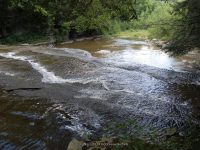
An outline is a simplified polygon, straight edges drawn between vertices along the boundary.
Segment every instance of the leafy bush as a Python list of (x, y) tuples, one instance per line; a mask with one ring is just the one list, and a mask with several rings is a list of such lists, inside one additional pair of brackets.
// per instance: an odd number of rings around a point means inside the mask
[(138, 29), (148, 30), (150, 34), (150, 38), (157, 38), (167, 40), (172, 38), (174, 33), (174, 28), (173, 23), (177, 20), (177, 16), (174, 16), (172, 13), (172, 7), (170, 3), (160, 2), (154, 2), (154, 9), (148, 10), (142, 13), (139, 20), (134, 22), (133, 24), (133, 28)]
[(29, 43), (34, 43), (38, 42), (47, 41), (48, 39), (49, 38), (45, 35), (43, 34), (39, 34), (35, 33), (37, 34), (29, 33), (25, 33), (21, 34), (14, 34), (6, 38), (2, 39), (0, 39), (0, 44), (14, 44), (26, 42)]

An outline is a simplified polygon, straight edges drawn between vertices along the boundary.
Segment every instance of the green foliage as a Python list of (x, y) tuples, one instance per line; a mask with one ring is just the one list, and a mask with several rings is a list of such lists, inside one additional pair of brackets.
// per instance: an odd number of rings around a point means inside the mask
[(200, 0), (122, 0), (50, 0), (0, 0), (0, 40), (10, 38), (19, 33), (30, 33), (52, 35), (59, 41), (65, 40), (71, 37), (75, 37), (84, 35), (89, 36), (95, 34), (102, 34), (109, 35), (114, 34), (128, 30), (134, 32), (137, 37), (139, 37), (139, 30), (143, 31), (147, 29), (149, 38), (157, 38), (171, 41), (167, 48), (168, 50), (177, 54), (184, 53), (197, 47), (200, 47), (200, 37), (199, 39), (200, 31)]
[(103, 6), (103, 7), (108, 9), (113, 19), (125, 21), (130, 21), (132, 19), (136, 19), (137, 17), (136, 7), (137, 9), (138, 5), (136, 4), (136, 0), (108, 0), (104, 1), (106, 0), (101, 0), (101, 2)]
[(133, 21), (139, 18), (145, 12), (151, 12), (153, 8), (152, 0), (143, 0), (139, 1), (133, 0), (106, 0), (108, 1), (100, 0), (63, 0), (51, 1), (43, 0), (39, 1), (31, 0), (30, 1), (24, 0), (9, 0), (2, 5), (2, 17), (0, 17), (1, 24), (0, 31), (0, 36), (4, 38), (18, 32), (28, 32), (53, 34), (59, 42), (66, 39), (74, 34), (79, 35), (86, 34), (102, 34), (109, 35), (117, 33), (123, 31), (131, 29)]
[(19, 32), (28, 32), (53, 34), (59, 41), (66, 38), (73, 34), (80, 35), (87, 33), (92, 34), (92, 33), (101, 34), (107, 32), (110, 34), (112, 31), (116, 32), (120, 29), (116, 26), (121, 26), (123, 31), (126, 27), (125, 23), (119, 25), (117, 24), (115, 20), (119, 20), (118, 22), (127, 22), (130, 20), (137, 18), (137, 14), (136, 10), (137, 6), (135, 0), (127, 0), (123, 1), (119, 0), (110, 0), (106, 1), (102, 0), (60, 0), (52, 1), (43, 0), (39, 1), (31, 0), (11, 0), (7, 1), (1, 0), (3, 2), (1, 6), (2, 7), (1, 11), (0, 24), (1, 22), (0, 31), (0, 37), (3, 38), (10, 36)]
[(117, 33), (121, 31), (121, 27), (119, 21), (115, 20), (114, 20), (110, 22), (108, 27), (103, 29), (102, 32), (104, 35), (111, 35), (115, 33)]
[(44, 16), (48, 16), (49, 13), (45, 10), (46, 9), (40, 6), (36, 5), (34, 11), (34, 12), (39, 13)]
[(180, 15), (181, 17), (177, 22), (175, 25), (178, 24), (179, 26), (180, 27), (176, 29), (176, 36), (174, 36), (171, 40), (170, 45), (168, 45), (167, 49), (172, 52), (176, 54), (180, 54), (185, 53), (197, 47), (200, 48), (200, 1), (198, 0), (182, 0), (184, 1), (177, 2), (175, 6), (174, 7), (174, 14), (176, 15)]
[(99, 0), (93, 0), (91, 3), (89, 8), (83, 13), (76, 18), (73, 25), (77, 32), (79, 33), (91, 30), (98, 31), (96, 32), (101, 33), (103, 29), (109, 26), (110, 21), (110, 17), (109, 13), (105, 12), (107, 11), (101, 4)]
[(172, 11), (172, 6), (171, 8), (170, 4), (163, 3), (155, 8), (155, 9), (151, 14), (151, 16), (146, 20), (149, 21), (151, 24), (149, 30), (152, 36), (155, 36), (157, 38), (167, 40), (173, 37), (174, 33), (174, 28), (176, 28), (173, 24), (177, 18), (171, 13)]
[(147, 39), (150, 37), (149, 33), (150, 35), (149, 31), (140, 29), (138, 30), (139, 29), (133, 30), (135, 29), (131, 29), (129, 30), (123, 31), (116, 34), (116, 36), (121, 37), (125, 37), (131, 39), (144, 39), (142, 40)]
[(174, 23), (178, 18), (178, 17), (173, 15), (172, 12), (172, 8), (171, 3), (166, 3), (158, 1), (148, 1), (149, 5), (150, 6), (145, 8), (147, 8), (143, 13), (142, 11), (140, 18), (137, 20), (139, 21), (135, 21), (133, 27), (136, 29), (143, 29), (148, 30), (150, 34), (149, 37), (152, 38), (157, 38), (165, 40), (171, 39), (172, 38), (174, 34), (174, 30), (176, 27), (175, 28)]
[(44, 35), (36, 33), (37, 34), (29, 33), (25, 33), (21, 34), (14, 34), (8, 37), (1, 40), (0, 39), (0, 44), (14, 44), (26, 42), (29, 43), (34, 43), (38, 42), (47, 41), (48, 39), (48, 37)]

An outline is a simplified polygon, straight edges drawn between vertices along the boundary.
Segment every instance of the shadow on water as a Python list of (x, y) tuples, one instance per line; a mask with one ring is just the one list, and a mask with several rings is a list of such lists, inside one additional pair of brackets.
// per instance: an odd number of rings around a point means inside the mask
[(0, 97), (1, 106), (0, 107), (0, 130), (1, 128), (0, 136), (0, 149), (60, 149), (66, 149), (66, 148), (72, 137), (77, 137), (71, 130), (67, 130), (62, 126), (66, 125), (69, 127), (76, 129), (80, 124), (77, 121), (77, 124), (73, 124), (77, 120), (68, 114), (67, 114), (61, 104), (55, 104), (43, 99), (43, 100), (36, 98), (29, 98), (19, 97), (15, 95), (9, 94), (1, 90)]

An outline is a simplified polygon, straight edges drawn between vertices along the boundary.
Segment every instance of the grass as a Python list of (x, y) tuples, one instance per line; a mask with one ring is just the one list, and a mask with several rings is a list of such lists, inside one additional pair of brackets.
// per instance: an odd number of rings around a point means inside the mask
[(150, 38), (150, 32), (149, 34), (148, 30), (136, 30), (130, 29), (132, 30), (123, 31), (116, 34), (113, 36), (119, 37), (132, 38), (132, 39), (136, 38), (141, 39), (146, 39)]

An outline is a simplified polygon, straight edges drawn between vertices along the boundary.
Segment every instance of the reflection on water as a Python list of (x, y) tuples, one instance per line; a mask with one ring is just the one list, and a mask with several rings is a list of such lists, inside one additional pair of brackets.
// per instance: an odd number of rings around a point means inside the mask
[(174, 58), (176, 57), (172, 57), (166, 53), (153, 46), (149, 43), (144, 41), (138, 41), (122, 39), (115, 39), (111, 40), (105, 39), (92, 39), (94, 40), (89, 40), (77, 41), (70, 43), (57, 45), (57, 47), (64, 48), (74, 48), (83, 49), (89, 51), (93, 56), (98, 57), (107, 57), (111, 60), (115, 60), (116, 62), (129, 63), (133, 63), (144, 64), (150, 66), (167, 69), (169, 70), (182, 71), (199, 71), (199, 56), (198, 52), (194, 53), (190, 53), (187, 55), (180, 57)]
[(117, 54), (116, 59), (122, 60), (123, 62), (132, 63), (136, 63), (143, 64), (160, 68), (171, 69), (175, 68), (174, 66), (176, 63), (174, 59), (169, 57), (166, 53), (157, 50), (153, 50), (153, 48), (152, 47), (144, 46), (137, 50), (130, 48), (126, 48), (125, 50), (121, 51)]

